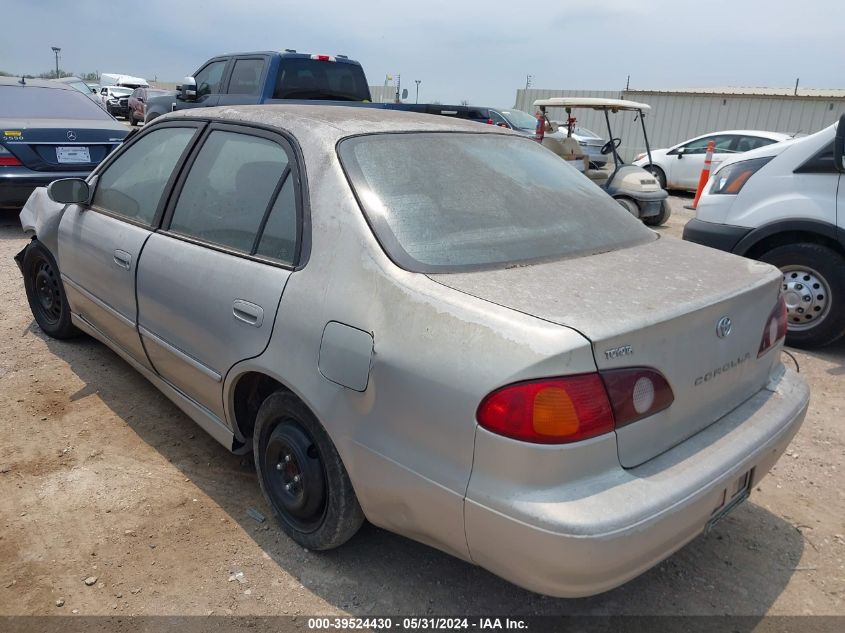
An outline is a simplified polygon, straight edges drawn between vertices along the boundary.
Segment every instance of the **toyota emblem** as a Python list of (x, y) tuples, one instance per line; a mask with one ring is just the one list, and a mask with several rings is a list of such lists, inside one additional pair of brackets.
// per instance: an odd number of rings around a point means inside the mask
[(77, 137), (75, 132), (72, 130), (68, 130), (66, 135), (68, 140), (71, 141), (75, 141)]
[(719, 338), (724, 338), (728, 336), (731, 332), (732, 328), (732, 322), (730, 318), (724, 315), (718, 322), (716, 326), (716, 333)]

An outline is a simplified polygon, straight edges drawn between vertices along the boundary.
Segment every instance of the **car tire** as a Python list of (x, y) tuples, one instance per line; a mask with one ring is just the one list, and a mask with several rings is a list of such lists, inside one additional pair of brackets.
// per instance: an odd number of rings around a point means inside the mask
[(69, 306), (57, 264), (48, 249), (37, 240), (33, 240), (27, 248), (22, 261), (22, 268), (26, 295), (35, 321), (44, 333), (55, 339), (67, 339), (79, 335), (80, 331), (73, 325)]
[(655, 216), (643, 217), (641, 221), (648, 226), (659, 226), (664, 224), (671, 216), (671, 209), (668, 201), (663, 201), (661, 212)]
[(667, 184), (665, 172), (659, 167), (655, 165), (651, 164), (647, 166), (646, 165), (645, 169), (654, 176), (661, 188), (665, 190), (667, 189)]
[(132, 127), (137, 126), (138, 122), (134, 117), (131, 110), (130, 111), (126, 117), (130, 126)]
[(788, 330), (786, 340), (787, 345), (802, 348), (820, 347), (834, 342), (845, 335), (845, 257), (828, 247), (813, 243), (796, 243), (776, 247), (761, 255), (758, 259), (779, 267), (784, 275), (782, 288), (788, 309)]
[(297, 543), (310, 550), (326, 550), (340, 546), (351, 538), (363, 524), (364, 517), (347, 472), (335, 447), (325, 430), (313, 414), (299, 399), (289, 392), (281, 391), (272, 394), (265, 399), (258, 411), (253, 436), (253, 452), (261, 489), (282, 529)]
[(634, 200), (626, 197), (620, 197), (615, 200), (624, 208), (635, 217), (639, 219), (640, 213), (639, 207)]

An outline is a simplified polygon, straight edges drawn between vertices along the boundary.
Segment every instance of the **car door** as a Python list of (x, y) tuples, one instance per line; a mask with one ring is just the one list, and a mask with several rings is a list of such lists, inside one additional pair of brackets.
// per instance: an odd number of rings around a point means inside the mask
[(211, 61), (201, 68), (194, 76), (196, 83), (196, 97), (191, 102), (176, 98), (174, 109), (178, 110), (197, 107), (212, 107), (218, 105), (228, 65), (229, 60), (224, 58)]
[(719, 164), (732, 153), (737, 139), (736, 135), (713, 135), (698, 138), (668, 152), (670, 158), (668, 180), (668, 187), (681, 189), (696, 190), (701, 172), (704, 166), (707, 145), (711, 140), (715, 142), (712, 169)]
[(285, 284), (297, 260), (300, 240), (299, 178), (292, 148), (281, 136), (252, 128), (222, 124), (210, 125), (175, 190), (160, 231), (150, 236), (139, 263), (137, 287), (140, 334), (155, 370), (176, 389), (224, 421), (222, 385), (227, 372), (238, 361), (261, 354), (267, 345)]
[(137, 330), (137, 310), (135, 290), (136, 267), (142, 250), (162, 212), (166, 193), (199, 128), (198, 124), (180, 122), (161, 126), (136, 138), (110, 160), (91, 183), (95, 187), (91, 205), (70, 205), (63, 214), (59, 227), (58, 247), (61, 272), (71, 310), (94, 328), (113, 345), (143, 365), (149, 367)]
[(265, 57), (239, 57), (234, 59), (226, 90), (220, 97), (218, 105), (241, 104), (257, 104), (262, 102), (262, 89), (265, 83), (268, 64)]

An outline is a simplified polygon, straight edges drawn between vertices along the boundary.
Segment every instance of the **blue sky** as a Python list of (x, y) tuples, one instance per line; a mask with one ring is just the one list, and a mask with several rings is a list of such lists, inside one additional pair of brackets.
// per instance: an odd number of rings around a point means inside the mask
[(308, 52), (346, 54), (362, 63), (371, 84), (382, 84), (385, 74), (400, 74), (413, 99), (414, 79), (420, 79), (420, 101), (458, 102), (463, 99), (479, 105), (509, 106), (530, 72), (537, 88), (622, 89), (630, 73), (632, 88), (676, 88), (730, 86), (791, 87), (799, 76), (803, 87), (845, 88), (843, 53), (845, 26), (841, 0), (809, 0), (799, 3), (776, 0), (709, 0), (705, 3), (664, 0), (553, 1), (536, 4), (494, 1), (462, 3), (441, 0), (378, 2), (373, 0), (289, 2), (285, 0), (240, 0), (233, 2), (182, 0), (2, 0), (4, 32), (0, 40), (0, 71), (34, 73), (48, 70), (55, 65), (51, 46), (62, 47), (61, 68), (78, 72), (118, 72), (177, 82), (209, 57), (227, 52), (292, 48)]

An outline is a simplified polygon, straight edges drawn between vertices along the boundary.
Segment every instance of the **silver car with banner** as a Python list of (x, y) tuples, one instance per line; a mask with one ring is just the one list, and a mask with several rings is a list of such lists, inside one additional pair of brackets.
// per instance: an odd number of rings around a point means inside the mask
[(533, 140), (501, 128), (410, 113), (337, 106), (291, 105), (213, 108), (163, 115), (110, 156), (87, 180), (67, 179), (35, 192), (20, 217), (34, 239), (17, 257), (34, 317), (45, 333), (58, 339), (85, 332), (112, 348), (230, 451), (253, 453), (261, 487), (284, 532), (306, 548), (327, 550), (349, 540), (365, 520), (472, 562), (533, 591), (564, 597), (599, 593), (638, 575), (706, 530), (744, 499), (777, 460), (803, 421), (810, 397), (806, 383), (780, 361), (786, 324), (779, 271), (766, 264), (660, 236), (636, 220), (590, 181)]

